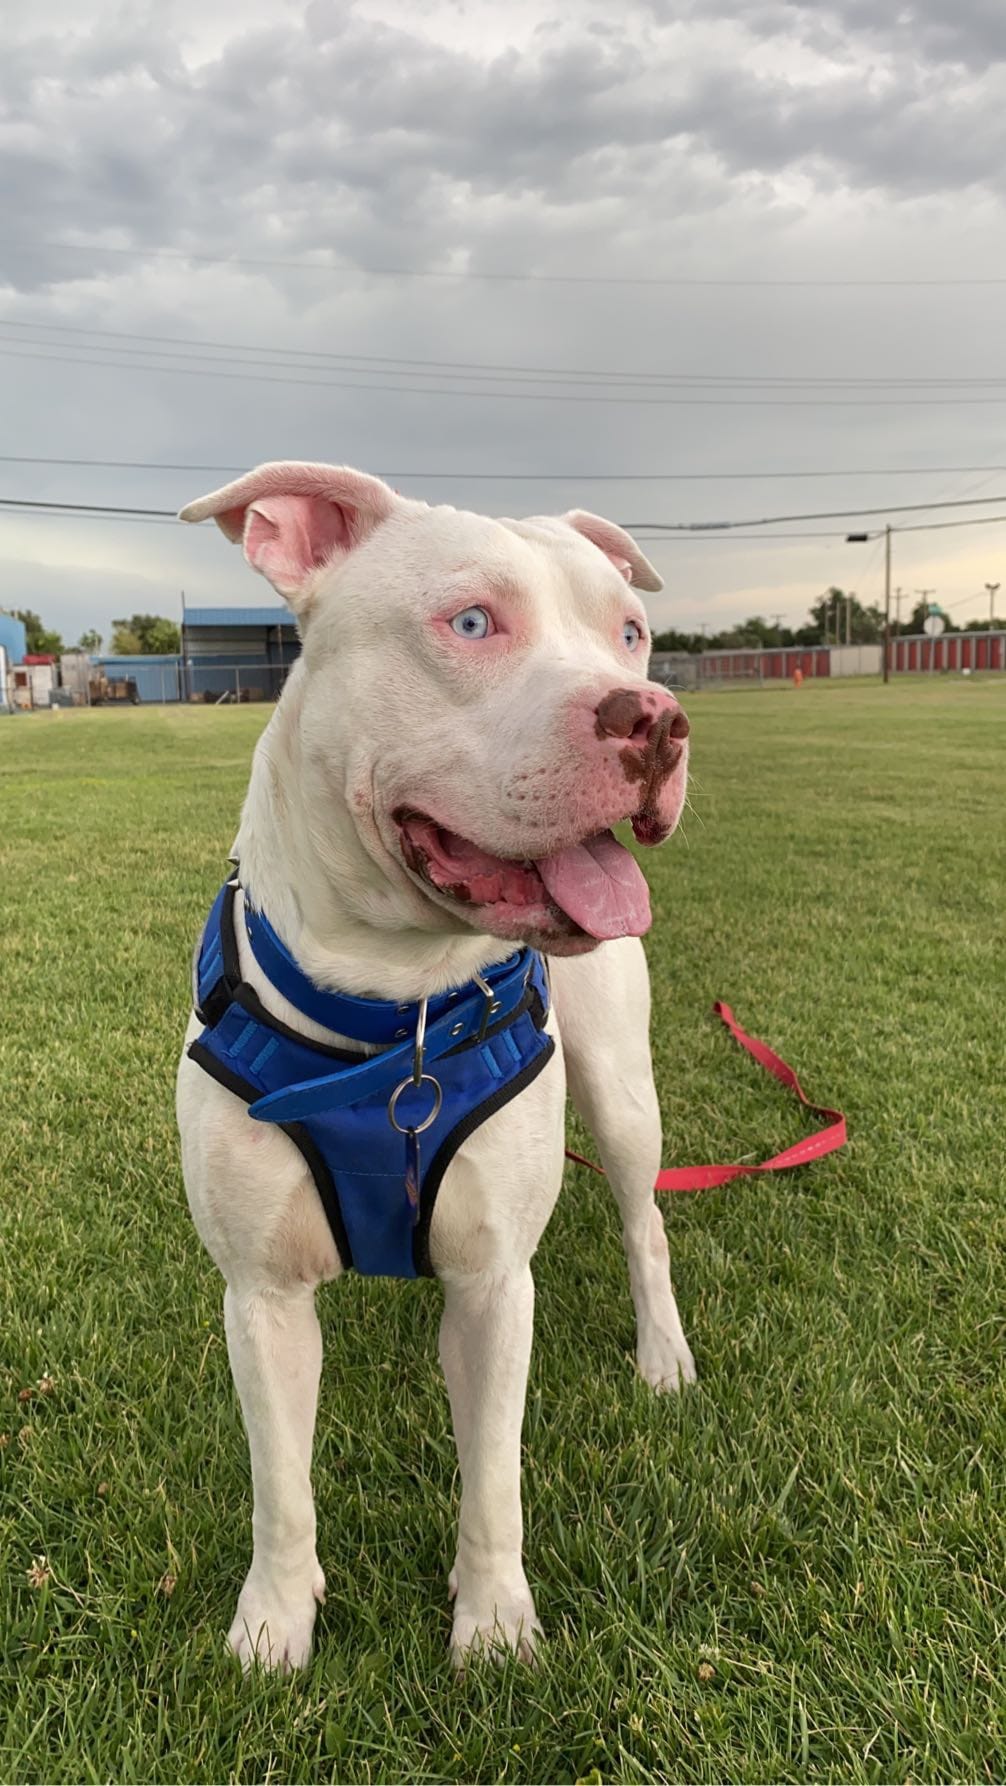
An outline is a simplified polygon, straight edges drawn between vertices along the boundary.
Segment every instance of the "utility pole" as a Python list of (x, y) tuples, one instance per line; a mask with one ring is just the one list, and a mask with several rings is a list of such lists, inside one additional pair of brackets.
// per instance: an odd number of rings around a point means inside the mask
[[(882, 674), (884, 684), (889, 683), (890, 631), (890, 606), (891, 590), (890, 586), (891, 566), (891, 524), (885, 524), (885, 609)], [(899, 609), (899, 632), (900, 630), (900, 587), (898, 591)]]
[(995, 583), (985, 582), (985, 588), (989, 596), (989, 631), (994, 630), (994, 602), (996, 594), (1001, 585), (997, 582)]
[(855, 597), (854, 592), (849, 591), (846, 597), (846, 646), (851, 646), (851, 626), (852, 604)]
[[(935, 593), (935, 588), (927, 589), (916, 589), (915, 593), (922, 599), (923, 604), (928, 605), (928, 597)], [(931, 655), (930, 670), (933, 669), (935, 662), (935, 639), (931, 639)], [(922, 662), (922, 653), (920, 648), (920, 669)]]

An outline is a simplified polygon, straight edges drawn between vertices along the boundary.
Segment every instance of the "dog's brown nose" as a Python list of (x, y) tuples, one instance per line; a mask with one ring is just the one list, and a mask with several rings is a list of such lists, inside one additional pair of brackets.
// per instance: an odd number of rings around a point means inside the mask
[(689, 723), (686, 715), (672, 696), (662, 690), (638, 690), (620, 689), (607, 694), (595, 708), (597, 736), (623, 739), (644, 747), (660, 723), (665, 736), (681, 742), (689, 735)]

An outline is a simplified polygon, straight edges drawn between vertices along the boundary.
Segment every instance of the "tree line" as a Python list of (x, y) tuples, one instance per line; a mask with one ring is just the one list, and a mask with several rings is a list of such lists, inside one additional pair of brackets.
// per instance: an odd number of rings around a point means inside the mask
[[(832, 587), (811, 606), (808, 622), (799, 628), (776, 625), (758, 615), (713, 634), (668, 629), (655, 635), (653, 643), (656, 650), (698, 653), (705, 649), (750, 649), (842, 643), (869, 644), (883, 640), (884, 612), (877, 604), (863, 605), (854, 593)], [(160, 616), (138, 614), (113, 621), (109, 649), (111, 655), (168, 655), (180, 652), (180, 628), (175, 622)], [(57, 631), (46, 628), (39, 615), (31, 610), (5, 610), (25, 624), (27, 653), (58, 656), (68, 648)], [(892, 620), (891, 635), (921, 633), (928, 609), (921, 599), (900, 627)], [(76, 648), (98, 656), (105, 641), (100, 633), (91, 628), (80, 635)], [(956, 631), (985, 631), (990, 626), (987, 618), (953, 624)], [(993, 620), (993, 628), (1006, 629), (1006, 620)]]
[[(882, 642), (884, 630), (884, 610), (876, 604), (863, 605), (854, 593), (832, 587), (811, 606), (808, 623), (798, 628), (776, 625), (761, 616), (753, 616), (741, 623), (712, 634), (671, 629), (656, 634), (653, 641), (656, 650), (698, 653), (705, 649), (749, 649), (823, 645), (839, 643), (869, 644)], [(929, 604), (920, 599), (900, 626), (891, 618), (891, 636), (922, 633)], [(990, 623), (987, 618), (952, 624), (953, 631), (987, 631)], [(1006, 620), (993, 620), (993, 628), (1006, 630)]]
[[(109, 649), (112, 655), (170, 655), (180, 652), (181, 639), (179, 626), (169, 619), (155, 615), (135, 614), (128, 618), (113, 620)], [(96, 629), (88, 629), (80, 635), (75, 647), (66, 645), (60, 632), (46, 627), (40, 616), (30, 609), (1, 610), (9, 613), (25, 625), (27, 654), (58, 656), (67, 650), (80, 649), (91, 655), (100, 655), (105, 640)]]

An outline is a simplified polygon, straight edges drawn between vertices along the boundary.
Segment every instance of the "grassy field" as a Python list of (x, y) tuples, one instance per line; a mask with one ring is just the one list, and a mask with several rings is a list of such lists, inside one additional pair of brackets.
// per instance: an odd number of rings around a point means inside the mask
[(848, 1112), (850, 1147), (803, 1172), (674, 1200), (667, 1210), (678, 1295), (702, 1381), (683, 1398), (655, 1399), (633, 1375), (631, 1311), (614, 1209), (601, 1182), (574, 1168), (537, 1258), (538, 1318), (525, 1433), (528, 1571), (548, 1635), (539, 1668), (475, 1666), (458, 1682), (448, 1669), (445, 1577), (454, 1535), (456, 1467), (436, 1353), (437, 1286), (348, 1281), (320, 1294), (326, 1349), (316, 1462), (320, 1553), (330, 1584), (311, 1668), (293, 1681), (242, 1680), (221, 1642), (249, 1556), (249, 1468), (222, 1337), (221, 1286), (188, 1221), (177, 1159), (172, 1093), (193, 937), (225, 868), (253, 743), (267, 714), (252, 709), (67, 713), (0, 722), (0, 1085), (0, 1237), (0, 1779), (7, 1781), (1000, 1781), (1006, 1773), (1006, 1447), (1003, 1090), (1006, 1024), (1003, 884), (1006, 684), (939, 682), (694, 696), (693, 812), (667, 849), (646, 859), (654, 894), (655, 1047), (669, 1163), (761, 1156), (798, 1137), (805, 1119), (708, 1016), (717, 995), (797, 1066), (810, 1095)]

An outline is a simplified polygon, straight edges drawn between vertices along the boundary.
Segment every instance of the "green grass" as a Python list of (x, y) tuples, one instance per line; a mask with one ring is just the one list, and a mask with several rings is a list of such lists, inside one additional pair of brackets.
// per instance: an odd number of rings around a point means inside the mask
[[(667, 1212), (679, 1299), (702, 1379), (684, 1398), (655, 1399), (633, 1375), (631, 1311), (614, 1209), (602, 1183), (575, 1169), (537, 1257), (538, 1311), (525, 1437), (528, 1569), (548, 1635), (539, 1668), (474, 1666), (460, 1683), (448, 1666), (445, 1571), (452, 1553), (457, 1483), (436, 1352), (437, 1286), (348, 1281), (320, 1293), (326, 1351), (316, 1464), (320, 1555), (330, 1583), (311, 1669), (292, 1681), (242, 1680), (221, 1642), (249, 1556), (249, 1469), (222, 1338), (221, 1286), (185, 1211), (173, 1121), (173, 1071), (186, 1017), (190, 944), (224, 868), (262, 710), (127, 711), (0, 720), (0, 1085), (0, 1222), (4, 1286), (0, 1322), (0, 1740), (0, 1779), (39, 1781), (771, 1781), (997, 1781), (1006, 1774), (1006, 1535), (1004, 1341), (1006, 1301), (1002, 1067), (1006, 1046), (1002, 857), (1006, 682), (939, 682), (695, 696), (693, 810), (676, 840), (647, 862), (654, 891), (655, 1048), (669, 1163), (763, 1156), (799, 1135), (805, 1119), (708, 1016), (715, 995), (797, 1066), (809, 1094), (847, 1110), (850, 1147), (804, 1171), (672, 1201)], [(32, 1587), (27, 1572), (44, 1555), (50, 1578)]]

